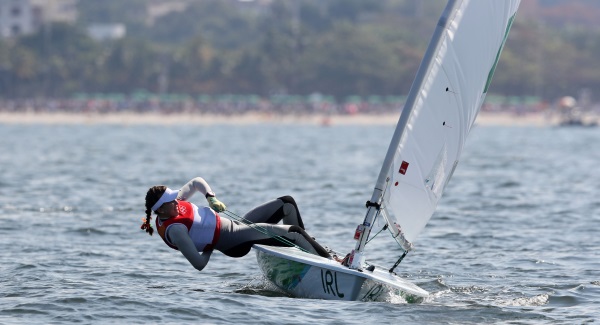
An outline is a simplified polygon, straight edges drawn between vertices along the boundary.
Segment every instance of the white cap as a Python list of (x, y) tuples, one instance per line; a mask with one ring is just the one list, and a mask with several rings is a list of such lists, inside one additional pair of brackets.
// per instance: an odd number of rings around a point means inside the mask
[(180, 190), (172, 190), (169, 188), (167, 188), (164, 193), (158, 201), (153, 205), (152, 210), (155, 211), (161, 206), (165, 203), (170, 202), (176, 199), (178, 195), (179, 191)]

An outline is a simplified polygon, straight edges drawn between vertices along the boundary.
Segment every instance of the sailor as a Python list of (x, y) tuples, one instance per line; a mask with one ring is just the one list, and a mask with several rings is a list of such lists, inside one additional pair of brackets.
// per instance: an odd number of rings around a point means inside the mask
[[(178, 190), (174, 190), (162, 185), (150, 187), (145, 197), (146, 215), (141, 228), (152, 236), (154, 230), (150, 222), (152, 210), (157, 215), (156, 226), (159, 235), (168, 246), (181, 252), (184, 256), (199, 272), (206, 266), (213, 251), (217, 250), (230, 257), (241, 257), (246, 255), (254, 244), (277, 246), (288, 246), (292, 243), (311, 253), (331, 259), (327, 251), (305, 232), (304, 225), (295, 200), (290, 196), (284, 196), (257, 206), (242, 217), (253, 225), (248, 225), (222, 217), (218, 213), (226, 210), (225, 204), (218, 200), (208, 184), (202, 177), (195, 177)], [(198, 206), (188, 201), (196, 192), (202, 193), (208, 201), (208, 206)], [(287, 239), (274, 238), (276, 235)], [(283, 221), (281, 225), (276, 224)]]

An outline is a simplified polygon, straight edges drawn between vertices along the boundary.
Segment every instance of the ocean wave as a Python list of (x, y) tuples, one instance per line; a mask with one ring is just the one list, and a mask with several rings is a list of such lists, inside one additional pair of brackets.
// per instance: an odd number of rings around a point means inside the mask
[(550, 296), (549, 294), (542, 294), (531, 297), (522, 297), (504, 300), (500, 300), (496, 302), (498, 305), (507, 306), (517, 306), (521, 307), (532, 306), (542, 306), (547, 304)]

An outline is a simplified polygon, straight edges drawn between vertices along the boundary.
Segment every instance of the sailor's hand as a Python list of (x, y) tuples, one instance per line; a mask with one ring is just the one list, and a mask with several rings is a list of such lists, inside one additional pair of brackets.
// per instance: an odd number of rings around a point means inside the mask
[(213, 196), (208, 196), (207, 198), (210, 208), (217, 212), (222, 212), (226, 210), (226, 205)]

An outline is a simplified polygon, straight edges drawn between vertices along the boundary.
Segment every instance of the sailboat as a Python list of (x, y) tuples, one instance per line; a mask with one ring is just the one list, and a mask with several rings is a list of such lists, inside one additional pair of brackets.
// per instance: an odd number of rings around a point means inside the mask
[[(419, 302), (430, 295), (427, 291), (395, 274), (394, 270), (402, 260), (414, 247), (414, 241), (427, 224), (434, 212), (445, 188), (459, 162), (459, 157), (471, 128), (475, 121), (486, 94), (519, 5), (520, 0), (450, 0), (443, 11), (415, 78), (390, 143), (371, 197), (367, 202), (366, 216), (355, 232), (356, 245), (342, 263), (304, 252), (294, 247), (254, 246), (259, 266), (266, 278), (282, 290), (295, 297), (359, 301), (387, 301), (394, 296), (402, 297), (406, 302)], [(389, 270), (366, 261), (365, 249), (374, 223), (378, 218), (383, 218), (385, 226), (400, 248), (398, 261)]]

